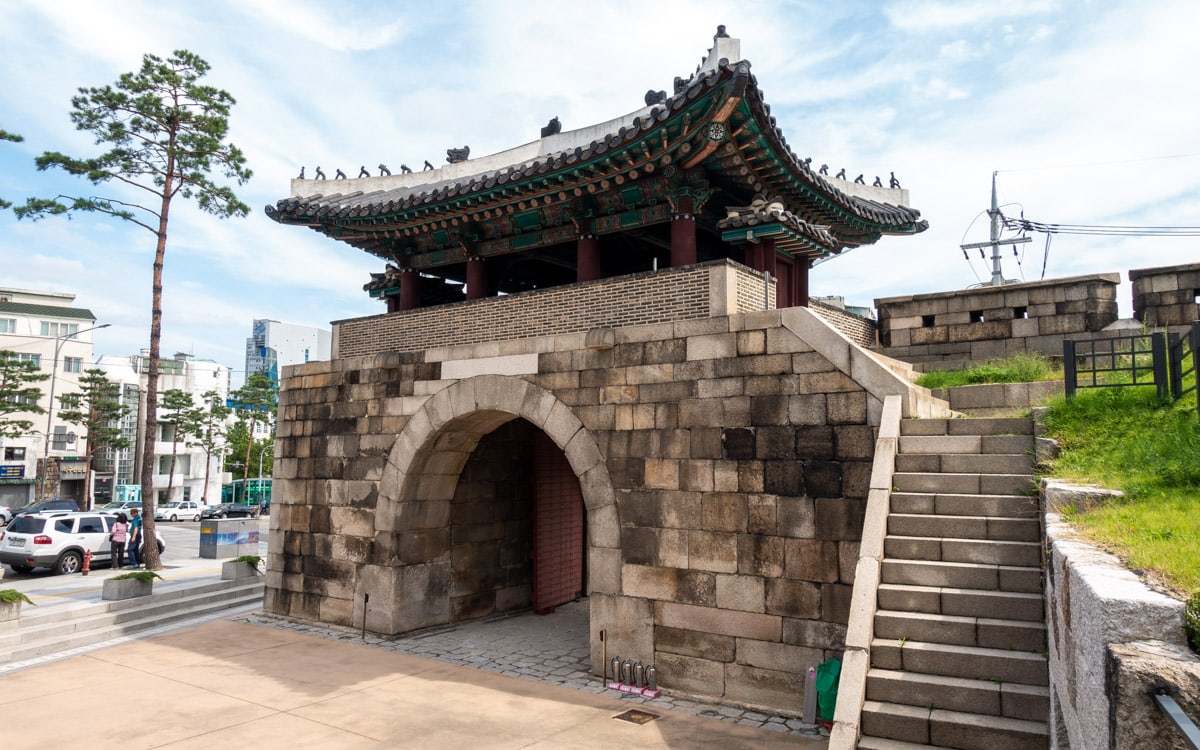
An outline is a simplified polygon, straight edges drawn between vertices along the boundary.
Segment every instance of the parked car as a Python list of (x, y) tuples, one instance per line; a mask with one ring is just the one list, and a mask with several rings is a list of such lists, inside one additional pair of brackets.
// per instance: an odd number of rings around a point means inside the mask
[(200, 520), (205, 507), (194, 501), (172, 501), (159, 506), (155, 509), (154, 520), (165, 520), (173, 522), (183, 519)]
[[(0, 535), (0, 563), (8, 564), (16, 573), (27, 573), (38, 567), (48, 567), (62, 574), (76, 573), (81, 569), (85, 553), (90, 550), (92, 554), (92, 565), (112, 562), (109, 533), (117, 518), (114, 514), (88, 511), (84, 512), (50, 512), (16, 516)], [(156, 540), (160, 555), (165, 549), (165, 543), (161, 535), (156, 533)]]
[(0, 505), (0, 526), (8, 525), (7, 524), (13, 516), (14, 512), (9, 506)]
[(253, 518), (258, 516), (259, 512), (259, 506), (236, 503), (223, 503), (218, 505), (208, 507), (202, 513), (202, 518), (207, 519), (242, 518)]
[(141, 500), (124, 500), (111, 502), (97, 509), (102, 512), (110, 512), (114, 514), (120, 512), (125, 512), (128, 517), (130, 509), (135, 508), (141, 510), (143, 506)]
[(13, 513), (13, 517), (20, 515), (58, 511), (70, 512), (79, 511), (79, 506), (75, 500), (54, 498), (56, 499), (46, 500), (32, 503), (17, 509)]

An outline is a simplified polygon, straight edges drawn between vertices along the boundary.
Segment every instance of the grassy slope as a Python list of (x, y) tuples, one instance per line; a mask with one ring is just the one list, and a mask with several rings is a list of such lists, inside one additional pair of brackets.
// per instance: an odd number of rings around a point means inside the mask
[(1200, 429), (1197, 425), (1195, 393), (1174, 404), (1160, 405), (1151, 387), (1084, 390), (1071, 401), (1056, 398), (1047, 419), (1048, 436), (1058, 438), (1064, 451), (1051, 467), (1049, 474), (1071, 480), (1096, 483), (1126, 492), (1126, 499), (1087, 512), (1070, 514), (1070, 521), (1092, 539), (1124, 559), (1131, 566), (1185, 597), (1200, 590)]

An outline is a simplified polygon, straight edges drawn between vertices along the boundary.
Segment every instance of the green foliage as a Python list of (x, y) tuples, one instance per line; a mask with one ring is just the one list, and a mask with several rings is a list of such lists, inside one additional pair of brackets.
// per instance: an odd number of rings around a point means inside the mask
[(1038, 354), (1029, 352), (1016, 354), (1010, 357), (991, 360), (966, 368), (954, 370), (934, 371), (921, 375), (916, 381), (918, 385), (929, 388), (937, 388), (976, 384), (997, 383), (1035, 382), (1062, 378), (1062, 370), (1054, 367), (1048, 358)]
[(42, 395), (41, 389), (30, 384), (47, 380), (49, 375), (43, 372), (31, 361), (20, 361), (14, 352), (7, 350), (0, 350), (0, 438), (9, 437), (18, 437), (27, 433), (32, 429), (33, 424), (32, 420), (13, 416), (21, 414), (42, 414), (46, 412), (38, 403)]
[(38, 606), (26, 594), (14, 589), (0, 589), (0, 602), (12, 604), (13, 603), (26, 603), (34, 606)]
[(1195, 394), (1170, 404), (1161, 402), (1153, 388), (1124, 387), (1081, 390), (1071, 401), (1062, 396), (1053, 400), (1045, 422), (1048, 436), (1058, 440), (1061, 451), (1046, 473), (1077, 482), (1093, 482), (1125, 492), (1125, 499), (1071, 514), (1070, 521), (1094, 541), (1118, 555), (1133, 568), (1145, 572), (1160, 583), (1179, 593), (1200, 591), (1200, 460), (1200, 429), (1197, 425)]
[(232, 393), (231, 398), (240, 421), (246, 423), (243, 468), (243, 481), (250, 476), (252, 449), (258, 445), (257, 453), (262, 461), (264, 476), (269, 476), (269, 464), (265, 463), (268, 455), (273, 456), (273, 440), (252, 441), (257, 424), (261, 421), (273, 424), (273, 416), (277, 406), (277, 387), (266, 374), (259, 372), (250, 375), (243, 386)]
[(225, 404), (219, 393), (215, 391), (208, 391), (202, 395), (200, 404), (190, 411), (185, 422), (186, 438), (187, 446), (202, 448), (206, 458), (204, 491), (201, 502), (208, 505), (207, 492), (212, 455), (227, 448), (226, 437), (229, 429), (225, 423), (231, 411)]
[(35, 159), (39, 170), (58, 168), (98, 185), (113, 181), (140, 191), (152, 200), (146, 204), (115, 196), (57, 196), (53, 198), (32, 198), (14, 210), (19, 217), (37, 218), (80, 211), (101, 213), (132, 222), (158, 235), (165, 235), (170, 200), (178, 195), (195, 200), (203, 211), (222, 217), (248, 215), (249, 207), (239, 201), (231, 189), (213, 182), (209, 175), (215, 172), (242, 185), (252, 176), (241, 150), (225, 141), (229, 128), (228, 119), (234, 100), (227, 92), (199, 83), (209, 70), (208, 62), (187, 51), (179, 50), (166, 60), (151, 54), (144, 55), (140, 72), (123, 74), (114, 85), (82, 89), (72, 100), (71, 120), (78, 130), (92, 133), (98, 143), (111, 147), (102, 155), (80, 158), (49, 150)]
[(140, 570), (129, 572), (111, 577), (109, 580), (138, 580), (144, 583), (151, 583), (156, 579), (163, 580), (162, 576), (151, 570)]
[(247, 564), (256, 567), (260, 565), (262, 558), (258, 555), (242, 555), (232, 560), (231, 562)]
[(128, 407), (121, 403), (118, 385), (108, 380), (103, 370), (92, 368), (85, 371), (79, 382), (83, 391), (61, 395), (59, 399), (62, 409), (59, 413), (60, 419), (82, 427), (87, 430), (88, 454), (93, 455), (96, 448), (103, 447), (118, 449), (128, 447), (129, 443), (118, 423), (121, 417), (128, 413)]

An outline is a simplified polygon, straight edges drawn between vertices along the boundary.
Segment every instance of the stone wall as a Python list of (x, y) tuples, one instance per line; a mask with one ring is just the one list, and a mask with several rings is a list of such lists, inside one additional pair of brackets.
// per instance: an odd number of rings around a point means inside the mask
[(593, 328), (663, 323), (769, 309), (774, 306), (774, 280), (766, 286), (763, 274), (733, 261), (721, 260), (538, 290), (334, 322), (333, 357), (350, 357), (385, 351), (416, 351), (432, 347), (502, 341), (586, 331)]
[(1200, 263), (1174, 266), (1129, 270), (1128, 275), (1132, 285), (1134, 317), (1149, 327), (1189, 325), (1200, 318), (1200, 305), (1196, 304), (1200, 296)]
[(961, 366), (965, 361), (980, 362), (1024, 351), (1034, 351), (1053, 357), (1061, 357), (1063, 339), (1097, 332), (1117, 320), (1116, 289), (1120, 279), (1118, 274), (1095, 274), (1042, 281), (946, 292), (876, 299), (880, 350), (889, 356), (911, 363), (946, 363), (950, 366)]
[(876, 347), (878, 335), (876, 322), (862, 316), (851, 313), (843, 309), (815, 300), (811, 300), (809, 308), (826, 320), (857, 345), (867, 348)]
[[(805, 667), (842, 649), (880, 411), (886, 395), (901, 395), (905, 416), (937, 416), (946, 411), (805, 308), (791, 309), (340, 359), (285, 368), (280, 396), (274, 502), (264, 608), (274, 613), (394, 634), (512, 606), (525, 584), (512, 556), (524, 542), (521, 530), (497, 540), (492, 520), (468, 522), (471, 504), (506, 492), (512, 520), (520, 527), (521, 477), (488, 469), (517, 436), (496, 432), (519, 417), (560, 447), (580, 483), (586, 511), (587, 576), (592, 635), (606, 630), (608, 654), (657, 664), (661, 684), (674, 690), (794, 712), (801, 705)], [(504, 576), (481, 582), (477, 568), (506, 558), (511, 564)], [(470, 526), (488, 544), (456, 544)], [(601, 673), (600, 643), (592, 641), (592, 668)]]
[[(1194, 707), (1200, 704), (1196, 676), (1200, 672), (1193, 654), (1190, 667), (1179, 668), (1170, 664), (1188, 662), (1183, 625), (1184, 603), (1149, 589), (1136, 575), (1122, 566), (1119, 560), (1078, 538), (1056, 513), (1046, 513), (1046, 533), (1050, 552), (1045, 579), (1048, 617), (1048, 641), (1051, 693), (1052, 748), (1113, 748), (1170, 747), (1167, 732), (1159, 732), (1164, 725), (1148, 695), (1127, 696), (1129, 683), (1146, 680), (1133, 676), (1144, 671), (1144, 658), (1122, 660), (1123, 644), (1148, 640), (1158, 641), (1174, 650), (1178, 656), (1159, 659), (1157, 670), (1163, 675), (1192, 675), (1173, 687), (1189, 696), (1185, 702)], [(1169, 687), (1161, 679), (1158, 687)], [(1123, 671), (1125, 679), (1115, 679)]]

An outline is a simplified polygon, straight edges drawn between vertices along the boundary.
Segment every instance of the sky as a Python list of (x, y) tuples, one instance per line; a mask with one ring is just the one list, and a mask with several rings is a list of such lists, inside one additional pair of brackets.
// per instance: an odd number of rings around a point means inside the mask
[[(1200, 2), (1161, 0), (1151, 3), (1096, 0), (854, 0), (626, 1), (498, 0), (419, 2), (277, 0), (182, 2), (158, 0), (5, 0), (0, 32), (0, 129), (24, 135), (24, 143), (0, 142), (0, 196), (17, 204), (30, 196), (98, 194), (85, 180), (35, 169), (34, 156), (50, 150), (85, 158), (103, 150), (69, 121), (70, 99), (80, 87), (104, 86), (139, 68), (143, 54), (188, 49), (212, 65), (206, 80), (234, 96), (229, 140), (244, 151), (254, 177), (235, 192), (252, 210), (248, 217), (220, 220), (181, 202), (173, 210), (164, 276), (163, 355), (184, 352), (229, 366), (241, 382), (246, 338), (256, 317), (328, 328), (331, 321), (384, 312), (361, 288), (383, 261), (305, 228), (277, 225), (262, 210), (285, 196), (302, 166), (357, 175), (360, 166), (442, 164), (447, 147), (469, 145), (477, 157), (536, 140), (541, 125), (558, 115), (566, 132), (638, 110), (647, 89), (671, 91), (674, 76), (689, 76), (707, 52), (718, 23), (737, 39), (789, 144), (799, 157), (871, 179), (894, 172), (931, 227), (916, 237), (889, 237), (813, 268), (810, 291), (870, 307), (876, 298), (965, 288), (990, 279), (990, 266), (975, 250), (967, 261), (958, 245), (988, 239), (988, 208), (993, 172), (1004, 213), (1046, 223), (1138, 226), (1200, 226), (1200, 102), (1193, 74), (1200, 69)], [(101, 215), (19, 221), (8, 211), (0, 213), (0, 286), (67, 292), (109, 327), (94, 334), (94, 354), (131, 354), (148, 347), (154, 236), (145, 230)], [(1132, 316), (1127, 270), (1200, 261), (1196, 238), (1055, 235), (1049, 245), (1041, 234), (1004, 257), (1004, 277), (1025, 281), (1094, 273), (1121, 273), (1120, 315)]]

